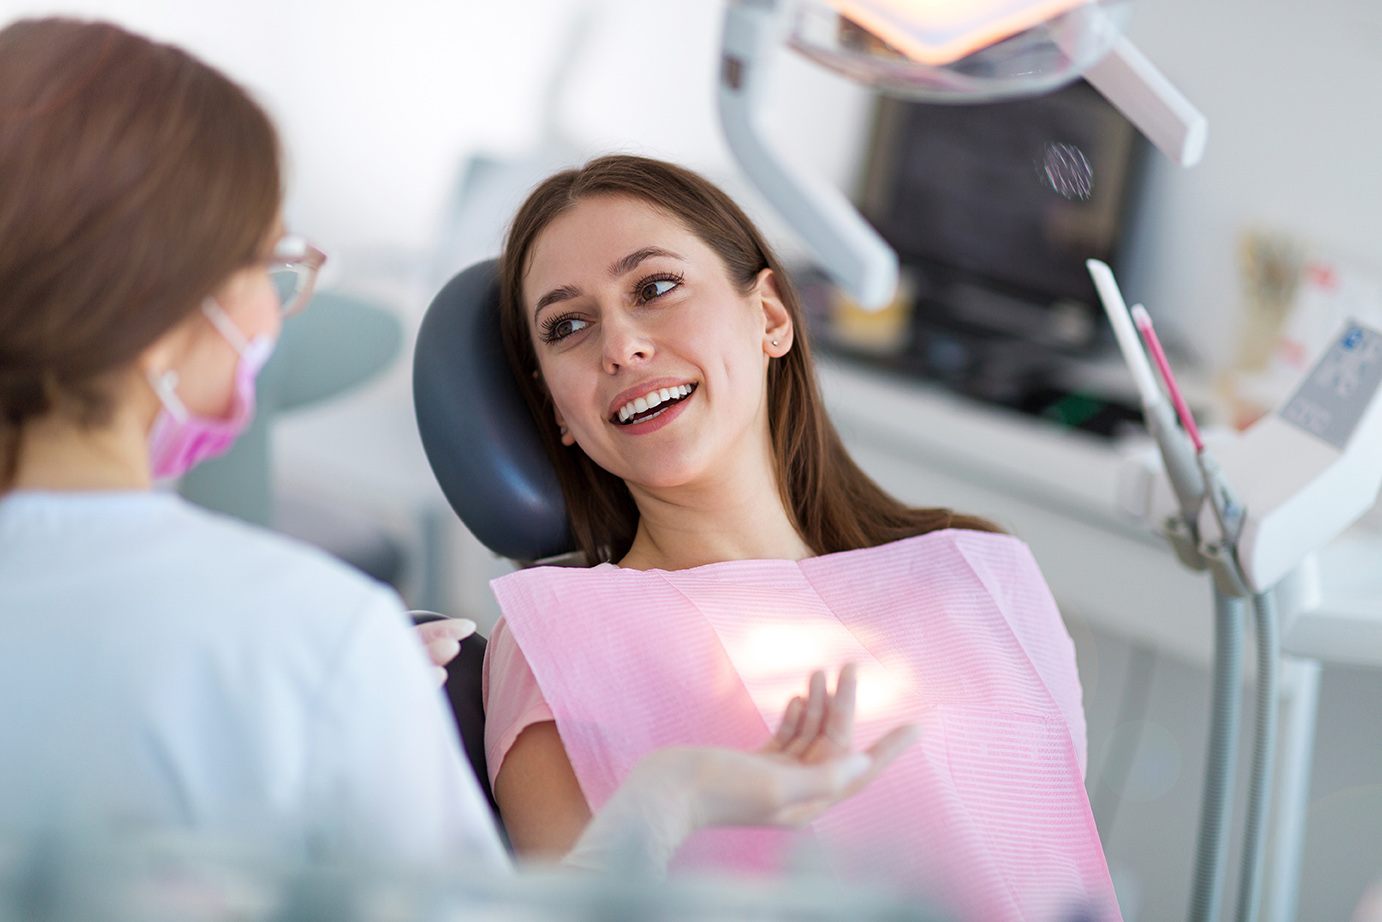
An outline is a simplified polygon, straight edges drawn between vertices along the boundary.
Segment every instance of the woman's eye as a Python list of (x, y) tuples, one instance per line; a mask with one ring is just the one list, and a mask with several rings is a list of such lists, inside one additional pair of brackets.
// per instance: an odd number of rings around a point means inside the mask
[(643, 283), (639, 289), (639, 299), (645, 302), (653, 300), (665, 294), (679, 285), (679, 280), (673, 279), (655, 279)]
[(554, 342), (565, 338), (587, 327), (589, 322), (573, 317), (558, 317), (544, 325), (544, 340), (548, 342)]

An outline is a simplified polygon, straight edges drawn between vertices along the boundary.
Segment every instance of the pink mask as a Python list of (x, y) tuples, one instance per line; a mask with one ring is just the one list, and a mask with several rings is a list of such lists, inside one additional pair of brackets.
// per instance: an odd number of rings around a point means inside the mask
[(219, 305), (209, 298), (201, 307), (208, 319), (240, 355), (235, 370), (233, 406), (230, 415), (222, 420), (193, 415), (176, 393), (178, 375), (171, 370), (157, 377), (150, 373), (149, 382), (163, 406), (152, 427), (149, 437), (150, 462), (154, 477), (160, 479), (180, 476), (201, 462), (221, 455), (228, 451), (252, 420), (256, 405), (255, 385), (257, 376), (268, 360), (277, 342), (271, 337), (259, 334), (249, 341)]

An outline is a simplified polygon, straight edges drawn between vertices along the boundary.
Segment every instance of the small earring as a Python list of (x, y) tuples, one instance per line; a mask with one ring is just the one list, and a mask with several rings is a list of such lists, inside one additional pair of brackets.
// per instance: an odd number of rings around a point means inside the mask
[(567, 434), (567, 427), (563, 425), (559, 427), (559, 433), (563, 436)]
[(772, 340), (772, 344), (773, 346), (777, 346), (779, 345), (779, 341), (777, 340)]

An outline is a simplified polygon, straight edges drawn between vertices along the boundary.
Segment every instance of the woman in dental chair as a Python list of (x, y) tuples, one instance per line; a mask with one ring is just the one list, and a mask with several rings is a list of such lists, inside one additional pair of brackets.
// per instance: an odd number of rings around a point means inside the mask
[[(283, 232), (278, 138), (266, 114), (238, 85), (178, 48), (149, 41), (109, 24), (56, 19), (19, 21), (0, 30), (0, 844), (8, 856), (11, 836), (156, 835), (178, 829), (288, 857), (444, 863), (492, 873), (510, 865), (396, 594), (322, 553), (196, 507), (152, 486), (230, 447), (255, 411), (255, 381), (287, 314), (306, 303), (322, 253)], [(614, 846), (642, 833), (653, 862), (705, 823), (800, 823), (864, 785), (910, 738), (904, 727), (867, 753), (850, 753), (854, 680), (846, 669), (832, 698), (817, 688), (812, 701), (831, 716), (812, 724), (796, 716), (759, 752), (681, 748), (649, 757), (567, 858), (578, 866), (600, 865)]]
[[(921, 723), (923, 738), (864, 793), (813, 822), (809, 836), (841, 873), (884, 877), (949, 903), (964, 919), (1043, 919), (1072, 909), (1116, 919), (1117, 908), (1083, 784), (1085, 729), (1072, 643), (1028, 549), (986, 521), (940, 509), (910, 509), (884, 493), (853, 464), (821, 406), (797, 295), (768, 245), (735, 203), (703, 178), (668, 163), (611, 155), (547, 179), (517, 211), (499, 266), (505, 349), (561, 483), (571, 531), (590, 568), (533, 567), (493, 582), (504, 616), (490, 638), (486, 664), (486, 748), (496, 799), (518, 852), (560, 854), (640, 757), (661, 745), (755, 746), (767, 738), (776, 708), (812, 709), (792, 695), (789, 679), (808, 661), (860, 663), (859, 729), (866, 741), (900, 718)], [(753, 829), (699, 832), (678, 854), (679, 865), (768, 872), (782, 868), (802, 846), (801, 834)]]

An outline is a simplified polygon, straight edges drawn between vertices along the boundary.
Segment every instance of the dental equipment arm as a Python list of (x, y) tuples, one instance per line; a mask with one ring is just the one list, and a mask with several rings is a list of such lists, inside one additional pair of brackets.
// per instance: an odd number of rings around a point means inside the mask
[(1120, 37), (1105, 57), (1085, 71), (1084, 78), (1097, 89), (1172, 161), (1185, 168), (1195, 166), (1202, 158), (1207, 140), (1207, 119), (1189, 101), (1126, 37)]
[(1145, 421), (1160, 450), (1179, 508), (1180, 516), (1168, 515), (1161, 522), (1181, 561), (1193, 569), (1205, 569), (1206, 563), (1198, 551), (1199, 537), (1197, 525), (1205, 494), (1204, 478), (1193, 445), (1177, 425), (1175, 414), (1158, 386), (1119, 288), (1110, 268), (1100, 260), (1090, 259), (1086, 264), (1115, 334), (1115, 338), (1139, 392)]
[[(1247, 591), (1257, 593), (1270, 589), (1294, 569), (1305, 556), (1327, 544), (1373, 505), (1382, 486), (1382, 333), (1349, 320), (1335, 337), (1331, 346), (1283, 404), (1243, 433), (1215, 442), (1214, 460), (1204, 466), (1225, 488), (1231, 482), (1238, 496), (1227, 495), (1222, 504), (1224, 513), (1238, 512), (1237, 556)], [(1157, 529), (1181, 510), (1181, 503), (1163, 471), (1133, 464), (1126, 482), (1141, 480), (1142, 488), (1123, 491), (1121, 510)], [(1220, 532), (1213, 501), (1200, 510), (1196, 526), (1203, 537)]]
[(898, 261), (895, 252), (862, 217), (839, 190), (794, 168), (767, 142), (759, 122), (759, 111), (765, 88), (769, 61), (783, 34), (782, 10), (777, 0), (733, 0), (726, 11), (719, 92), (719, 111), (725, 138), (747, 177), (811, 248), (832, 280), (866, 308), (882, 308), (893, 298), (898, 282)]
[[(1241, 693), (1242, 596), (1252, 596), (1258, 643), (1257, 722), (1236, 919), (1249, 922), (1259, 913), (1277, 720), (1280, 643), (1274, 588), (1309, 554), (1323, 546), (1372, 505), (1382, 484), (1382, 334), (1351, 321), (1287, 402), (1240, 437), (1220, 446), (1220, 460), (1203, 447), (1144, 310), (1137, 318), (1186, 427), (1178, 429), (1154, 383), (1141, 346), (1128, 333), (1132, 324), (1108, 267), (1091, 260), (1089, 268), (1143, 400), (1149, 427), (1161, 448), (1164, 477), (1153, 476), (1141, 508), (1125, 508), (1167, 533), (1182, 560), (1195, 569), (1213, 568), (1215, 579), (1216, 621), (1213, 706), (1190, 919), (1195, 922), (1217, 921), (1221, 902)], [(1191, 452), (1201, 478), (1197, 503), (1187, 458)]]
[[(1194, 570), (1214, 569), (1215, 625), (1211, 707), (1194, 874), (1188, 918), (1191, 922), (1218, 922), (1227, 858), (1240, 725), (1244, 604), (1241, 575), (1236, 556), (1237, 530), (1220, 530), (1221, 540), (1210, 545), (1197, 524), (1207, 489), (1220, 524), (1231, 520), (1230, 492), (1212, 458), (1207, 455), (1144, 309), (1139, 304), (1131, 317), (1110, 269), (1095, 259), (1086, 263), (1114, 330), (1115, 337), (1141, 394), (1144, 416), (1162, 454), (1162, 461), (1180, 510), (1157, 520), (1181, 560)], [(1134, 326), (1140, 331), (1155, 355), (1165, 385), (1175, 401), (1176, 416), (1158, 388)], [(1265, 752), (1269, 766), (1274, 740), (1264, 712), (1259, 711), (1256, 756)], [(1244, 855), (1244, 870), (1259, 871), (1261, 842), (1248, 841)], [(1264, 773), (1254, 777), (1252, 790), (1256, 798), (1249, 811), (1266, 812)], [(1254, 815), (1248, 824), (1255, 832), (1264, 828), (1265, 815)], [(1256, 893), (1256, 876), (1242, 875), (1242, 887)], [(1274, 703), (1277, 694), (1274, 683), (1268, 692)], [(1275, 663), (1276, 648), (1267, 651)], [(1177, 427), (1177, 415), (1186, 427)]]

